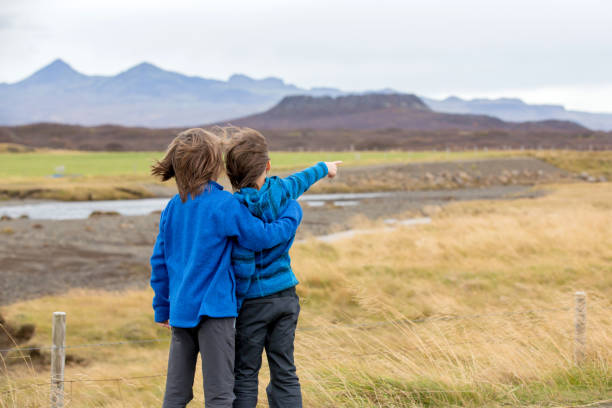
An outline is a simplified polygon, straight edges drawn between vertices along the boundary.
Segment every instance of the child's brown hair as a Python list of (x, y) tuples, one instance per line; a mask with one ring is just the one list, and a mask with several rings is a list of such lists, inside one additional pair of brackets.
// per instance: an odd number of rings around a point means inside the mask
[(169, 146), (164, 157), (153, 165), (151, 171), (152, 175), (160, 177), (163, 182), (175, 177), (181, 201), (185, 202), (190, 194), (192, 198), (202, 192), (203, 187), (211, 180), (216, 180), (221, 172), (223, 163), (222, 156), (222, 143), (220, 138), (213, 133), (200, 128), (192, 128), (179, 133)]
[(263, 173), (266, 169), (269, 160), (268, 147), (265, 137), (258, 131), (248, 128), (234, 128), (230, 130), (231, 136), (227, 144), (225, 157), (226, 173), (234, 190), (239, 190), (246, 187), (256, 187), (255, 182)]

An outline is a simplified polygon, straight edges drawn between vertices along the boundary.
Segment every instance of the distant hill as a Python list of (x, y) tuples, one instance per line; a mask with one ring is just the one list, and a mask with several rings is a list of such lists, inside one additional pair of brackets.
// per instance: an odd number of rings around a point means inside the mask
[(164, 70), (148, 63), (139, 64), (115, 76), (89, 76), (78, 72), (65, 62), (59, 59), (19, 82), (12, 84), (0, 84), (0, 124), (15, 125), (42, 122), (68, 123), (85, 125), (112, 124), (153, 127), (188, 126), (231, 118), (250, 114), (270, 108), (286, 95), (297, 94), (320, 95), (338, 95), (341, 91), (331, 88), (302, 89), (276, 78), (254, 79), (244, 75), (234, 75), (225, 81), (188, 76)]
[(591, 129), (608, 131), (612, 130), (612, 113), (592, 113), (568, 110), (560, 105), (546, 105), (528, 104), (519, 99), (513, 98), (485, 99), (479, 99), (465, 100), (454, 96), (441, 100), (422, 98), (427, 105), (435, 111), (447, 113), (470, 114), (481, 114), (493, 116), (506, 121), (519, 122), (548, 120), (552, 119), (573, 121)]
[(569, 121), (550, 120), (520, 123), (506, 122), (492, 116), (467, 114), (453, 114), (434, 112), (417, 96), (409, 94), (384, 94), (351, 95), (332, 97), (290, 96), (283, 98), (280, 103), (265, 112), (229, 121), (234, 125), (273, 130), (284, 129), (344, 129), (367, 130), (390, 128), (412, 130), (488, 130), (492, 129), (520, 131), (554, 131), (562, 133), (577, 133), (588, 131), (585, 127)]
[[(288, 150), (410, 149), (414, 150), (433, 149), (513, 148), (518, 149), (558, 148), (581, 149), (612, 149), (612, 132), (593, 131), (572, 122), (553, 120), (514, 123), (483, 115), (448, 114), (433, 111), (419, 98), (413, 95), (384, 93), (331, 97), (289, 96), (264, 113), (231, 120), (230, 124), (252, 127), (263, 131), (272, 150)], [(184, 127), (164, 128), (127, 127), (112, 125), (90, 127), (45, 123), (8, 127), (0, 127), (0, 143), (9, 143), (35, 147), (46, 147), (87, 150), (163, 150), (174, 136)]]

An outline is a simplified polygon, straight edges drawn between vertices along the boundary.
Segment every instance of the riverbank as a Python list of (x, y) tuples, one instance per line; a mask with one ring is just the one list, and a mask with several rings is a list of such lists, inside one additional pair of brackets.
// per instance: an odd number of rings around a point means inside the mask
[[(84, 287), (111, 290), (121, 290), (147, 287), (150, 271), (148, 259), (157, 234), (159, 213), (140, 216), (103, 215), (84, 219), (68, 220), (50, 220), (16, 219), (0, 221), (0, 258), (2, 262), (0, 276), (0, 304), (7, 304), (19, 300), (50, 294), (61, 293), (72, 288)], [(331, 200), (321, 206), (312, 207), (303, 203), (304, 217), (296, 238), (301, 241), (312, 236), (326, 235), (355, 228), (375, 228), (384, 225), (384, 220), (390, 218), (403, 219), (417, 216), (438, 214), (442, 206), (452, 202), (491, 199), (501, 200), (538, 197), (545, 194), (544, 190), (518, 186), (496, 186), (485, 189), (469, 189), (438, 191), (404, 192), (379, 197), (360, 199), (355, 206), (338, 205)]]
[[(612, 152), (536, 151), (390, 152), (271, 152), (273, 174), (285, 175), (320, 161), (342, 159), (345, 163), (336, 181), (325, 181), (318, 184), (312, 191), (323, 193), (446, 189), (487, 186), (501, 184), (527, 185), (568, 180), (593, 180), (612, 179)], [(161, 157), (162, 152), (104, 153), (53, 151), (36, 151), (21, 153), (0, 153), (0, 201), (18, 199), (49, 199), (67, 201), (137, 199), (172, 196), (176, 191), (172, 183), (160, 183), (148, 175), (149, 168), (154, 159)], [(221, 179), (222, 184), (229, 188), (227, 180)]]

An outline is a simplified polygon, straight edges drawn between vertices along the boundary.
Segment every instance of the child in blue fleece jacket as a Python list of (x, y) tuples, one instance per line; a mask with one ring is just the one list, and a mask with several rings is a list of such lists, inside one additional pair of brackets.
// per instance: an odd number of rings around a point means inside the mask
[(151, 285), (155, 293), (153, 301), (156, 322), (172, 329), (167, 378), (163, 407), (184, 407), (193, 397), (192, 390), (197, 354), (201, 353), (206, 407), (230, 407), (233, 403), (235, 323), (237, 304), (235, 294), (235, 281), (231, 265), (231, 254), (234, 244), (256, 251), (276, 246), (292, 238), (301, 219), (301, 209), (295, 201), (290, 201), (279, 219), (269, 225), (255, 217), (216, 181), (223, 165), (221, 141), (217, 136), (202, 129), (190, 129), (181, 133), (172, 141), (164, 158), (153, 166), (152, 174), (166, 180), (175, 177), (179, 194), (170, 200), (160, 217), (159, 232), (151, 259)]
[[(293, 242), (294, 236), (287, 240), (271, 248), (257, 252), (238, 243), (232, 248), (232, 264), (236, 276), (238, 305), (240, 309), (236, 324), (235, 395), (234, 407), (255, 407), (257, 403), (258, 375), (261, 366), (262, 352), (265, 347), (270, 369), (270, 383), (267, 388), (269, 407), (302, 407), (301, 392), (293, 357), (293, 346), (299, 310), (299, 299), (294, 288), (298, 282), (291, 268), (288, 252)], [(258, 132), (244, 127), (234, 134), (226, 151), (226, 171), (235, 191), (234, 196), (254, 215), (267, 222), (275, 221), (282, 212), (314, 183), (326, 176), (332, 177), (336, 175), (338, 162), (321, 163), (286, 178), (265, 177), (270, 168), (266, 139)]]

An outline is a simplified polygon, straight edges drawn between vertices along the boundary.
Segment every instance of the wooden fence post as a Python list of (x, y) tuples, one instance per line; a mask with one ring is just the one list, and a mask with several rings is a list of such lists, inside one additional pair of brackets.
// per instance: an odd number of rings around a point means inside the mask
[(64, 381), (65, 353), (65, 340), (66, 312), (53, 312), (52, 340), (51, 359), (51, 383), (50, 404), (51, 408), (64, 408)]
[(587, 317), (586, 306), (586, 296), (585, 292), (580, 291), (575, 293), (575, 334), (574, 357), (575, 363), (579, 365), (583, 363), (585, 358), (586, 338), (586, 321)]

